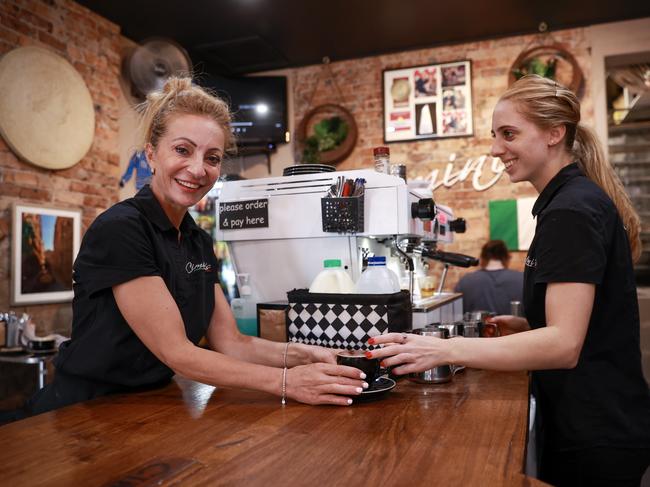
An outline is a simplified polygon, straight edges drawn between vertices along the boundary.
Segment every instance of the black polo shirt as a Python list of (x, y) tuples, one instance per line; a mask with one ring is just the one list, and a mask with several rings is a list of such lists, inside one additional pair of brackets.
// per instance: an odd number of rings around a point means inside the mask
[[(89, 228), (83, 239), (80, 251), (74, 265), (74, 289), (72, 339), (63, 344), (55, 363), (58, 372), (68, 377), (79, 377), (94, 390), (86, 394), (92, 396), (123, 389), (157, 385), (170, 379), (174, 372), (153, 355), (135, 334), (118, 309), (112, 290), (113, 286), (144, 276), (161, 276), (179, 308), (188, 338), (196, 345), (208, 329), (214, 306), (214, 287), (217, 280), (217, 265), (211, 237), (198, 227), (187, 212), (180, 226), (180, 242), (177, 231), (168, 219), (149, 186), (145, 186), (133, 197), (115, 205), (98, 217)], [(152, 303), (142, 302), (140, 306), (147, 307)]]
[(533, 208), (533, 215), (537, 218), (535, 235), (526, 260), (524, 279), (524, 304), (527, 318), (532, 328), (546, 326), (545, 299), (547, 284), (557, 282), (591, 283), (596, 285), (594, 303), (585, 340), (577, 365), (574, 369), (537, 371), (532, 373), (533, 387), (544, 427), (543, 440), (554, 449), (576, 449), (599, 446), (612, 447), (650, 447), (650, 393), (642, 373), (638, 305), (630, 248), (626, 232), (614, 204), (602, 189), (585, 176), (575, 163), (562, 169), (542, 191)]

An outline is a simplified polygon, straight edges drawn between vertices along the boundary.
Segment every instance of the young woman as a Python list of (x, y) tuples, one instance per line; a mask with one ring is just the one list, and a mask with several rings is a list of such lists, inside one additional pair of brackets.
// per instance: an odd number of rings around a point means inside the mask
[(527, 319), (504, 316), (494, 318), (505, 336), (492, 339), (464, 339), (442, 340), (411, 335), (390, 334), (374, 338), (374, 343), (386, 345), (370, 355), (379, 357), (398, 374), (421, 371), (446, 363), (460, 363), (472, 367), (499, 370), (532, 370), (532, 388), (538, 402), (541, 442), (540, 479), (559, 486), (637, 486), (650, 461), (650, 394), (641, 369), (638, 305), (632, 263), (640, 255), (639, 220), (618, 178), (605, 159), (597, 139), (589, 129), (580, 124), (580, 106), (575, 94), (550, 80), (529, 75), (516, 82), (500, 99), (493, 113), (492, 133), (493, 137), (492, 155), (501, 159), (512, 182), (529, 181), (540, 194), (532, 210), (536, 218), (536, 233), (527, 256), (524, 280), (524, 307)]
[[(260, 390), (306, 403), (347, 405), (367, 386), (358, 369), (336, 365), (335, 355), (328, 349), (299, 344), (287, 345), (241, 335), (217, 280), (215, 258), (210, 237), (195, 224), (186, 210), (201, 200), (217, 180), (224, 154), (234, 146), (228, 107), (224, 102), (192, 84), (190, 79), (171, 78), (161, 91), (148, 96), (143, 115), (144, 148), (153, 172), (151, 186), (145, 186), (135, 197), (117, 204), (99, 216), (87, 231), (74, 266), (74, 289), (72, 339), (63, 345), (55, 361), (56, 373), (53, 383), (39, 392), (29, 403), (32, 415), (109, 393), (134, 391), (167, 383), (174, 373), (209, 384)], [(210, 350), (196, 346), (203, 336), (207, 337)]]

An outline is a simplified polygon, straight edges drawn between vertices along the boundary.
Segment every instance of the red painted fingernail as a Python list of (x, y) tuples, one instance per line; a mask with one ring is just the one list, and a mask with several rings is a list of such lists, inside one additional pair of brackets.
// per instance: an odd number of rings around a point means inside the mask
[(374, 338), (370, 338), (368, 341), (368, 344), (372, 344), (371, 345), (375, 344), (375, 342)]
[(384, 368), (386, 367), (385, 362), (381, 361), (383, 362), (380, 362), (380, 366)]
[(365, 352), (365, 357), (370, 359), (371, 357), (372, 359), (372, 353), (368, 351)]

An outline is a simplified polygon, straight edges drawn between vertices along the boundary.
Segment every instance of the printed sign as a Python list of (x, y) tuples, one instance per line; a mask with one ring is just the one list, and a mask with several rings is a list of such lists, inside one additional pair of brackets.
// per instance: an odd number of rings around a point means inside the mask
[(260, 228), (269, 226), (268, 219), (268, 199), (258, 199), (254, 200), (226, 202), (220, 202), (219, 207), (219, 226), (220, 230), (233, 230), (249, 228)]

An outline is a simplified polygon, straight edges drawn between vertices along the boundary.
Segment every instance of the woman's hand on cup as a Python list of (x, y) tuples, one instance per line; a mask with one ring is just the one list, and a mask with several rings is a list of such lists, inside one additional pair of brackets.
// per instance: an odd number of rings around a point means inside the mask
[(309, 363), (322, 363), (335, 364), (338, 362), (336, 360), (337, 350), (318, 346), (305, 345), (308, 349), (309, 359)]
[(305, 365), (315, 363), (337, 364), (336, 359), (337, 350), (323, 347), (298, 343), (292, 343), (288, 350), (290, 357), (287, 364), (291, 367), (298, 365)]
[(530, 330), (528, 322), (525, 318), (512, 315), (499, 315), (497, 316), (486, 318), (486, 322), (496, 324), (499, 329), (500, 335), (508, 335)]
[(369, 386), (364, 380), (366, 376), (360, 370), (353, 367), (334, 365), (327, 363), (318, 363), (307, 365), (298, 366), (287, 370), (286, 385), (286, 396), (303, 403), (312, 405), (321, 404), (328, 404), (346, 406), (352, 404), (354, 396), (358, 395)]
[(366, 352), (367, 358), (380, 358), (382, 367), (392, 367), (391, 372), (398, 375), (421, 372), (446, 363), (443, 356), (445, 340), (437, 338), (405, 333), (388, 333), (371, 338), (368, 342), (369, 345), (384, 345), (383, 347)]

